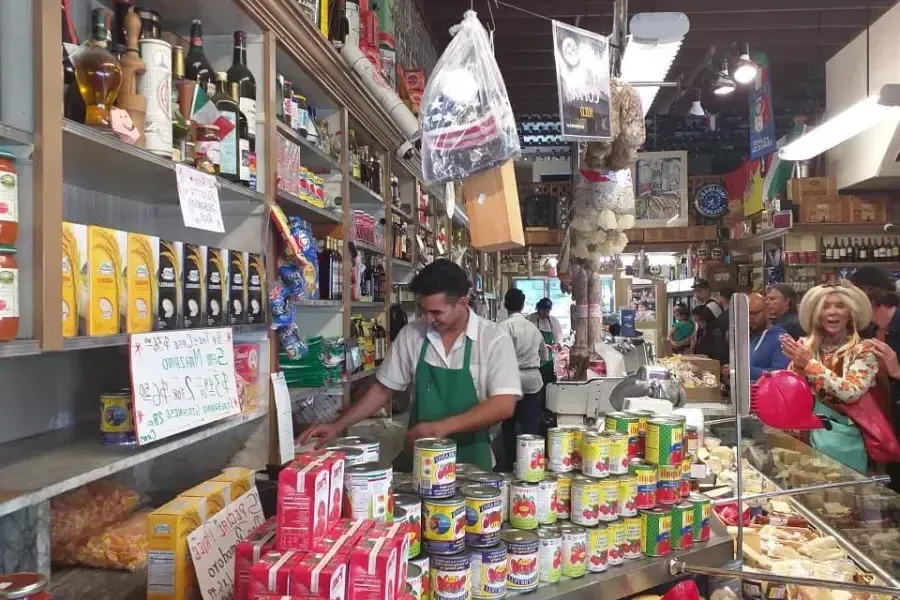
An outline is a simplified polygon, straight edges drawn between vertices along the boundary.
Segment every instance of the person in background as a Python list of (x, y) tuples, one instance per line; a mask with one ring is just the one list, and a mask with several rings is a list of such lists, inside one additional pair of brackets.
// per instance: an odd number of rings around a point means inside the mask
[(872, 316), (871, 304), (863, 291), (851, 284), (831, 284), (817, 286), (806, 292), (800, 304), (800, 326), (810, 334), (796, 341), (789, 333), (781, 337), (782, 350), (791, 361), (789, 368), (803, 376), (810, 385), (816, 398), (814, 412), (831, 420), (831, 429), (810, 430), (810, 444), (825, 454), (859, 472), (865, 473), (869, 464), (862, 435), (858, 427), (844, 414), (832, 408), (837, 403), (856, 403), (875, 383), (879, 359), (872, 341), (861, 339), (859, 332), (870, 324)]
[(749, 340), (750, 352), (750, 376), (751, 382), (756, 382), (763, 373), (767, 372), (787, 369), (790, 362), (783, 352), (781, 346), (781, 336), (786, 335), (786, 331), (779, 326), (771, 324), (768, 318), (767, 308), (765, 299), (761, 294), (753, 293), (748, 296), (748, 305), (750, 336)]
[(735, 292), (734, 288), (726, 287), (720, 290), (719, 295), (719, 303), (723, 310), (717, 318), (717, 323), (719, 327), (726, 335), (727, 340), (729, 329), (730, 310), (731, 298)]
[(722, 314), (723, 309), (719, 302), (712, 298), (712, 295), (708, 281), (702, 278), (696, 278), (693, 286), (695, 302), (697, 307), (704, 306), (711, 312), (716, 326), (718, 317)]
[(715, 317), (710, 309), (704, 305), (698, 305), (691, 312), (696, 327), (695, 340), (692, 349), (693, 354), (706, 356), (711, 359), (717, 360), (722, 365), (729, 363), (729, 349), (723, 332), (718, 328)]
[(774, 324), (782, 327), (790, 336), (796, 340), (806, 335), (801, 326), (796, 306), (796, 292), (790, 284), (780, 283), (770, 286), (766, 295), (766, 301), (770, 319)]
[(539, 434), (543, 403), (543, 391), (544, 385), (539, 365), (548, 360), (549, 352), (541, 333), (533, 323), (526, 319), (522, 312), (525, 302), (525, 295), (521, 290), (513, 288), (507, 291), (504, 300), (504, 306), (508, 312), (508, 318), (499, 324), (500, 328), (507, 332), (512, 339), (516, 354), (523, 396), (517, 404), (513, 418), (506, 419), (502, 425), (504, 457), (501, 463), (504, 471), (511, 471), (516, 453), (516, 435), (521, 434)]
[(673, 309), (675, 321), (667, 337), (672, 347), (673, 354), (681, 354), (690, 348), (693, 338), (695, 327), (694, 323), (691, 319), (690, 313), (685, 305), (680, 303)]
[(562, 343), (562, 333), (561, 326), (558, 320), (550, 314), (552, 309), (552, 301), (548, 298), (543, 298), (536, 305), (536, 312), (528, 316), (527, 319), (537, 326), (542, 335), (545, 343), (550, 350), (549, 357), (541, 366), (541, 373), (544, 383), (556, 382), (556, 378), (552, 350)]

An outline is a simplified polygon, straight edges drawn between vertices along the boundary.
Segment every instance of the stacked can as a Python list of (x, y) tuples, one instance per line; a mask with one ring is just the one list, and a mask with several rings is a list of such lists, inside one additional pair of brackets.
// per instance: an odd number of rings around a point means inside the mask
[(534, 532), (517, 529), (509, 529), (501, 533), (501, 538), (507, 548), (506, 586), (509, 592), (529, 592), (537, 588), (539, 581), (538, 557), (540, 544), (538, 534)]
[[(641, 457), (641, 439), (640, 435), (641, 423), (641, 417), (637, 414), (626, 412), (614, 412), (606, 415), (605, 424), (605, 431), (618, 433), (626, 436), (627, 444), (627, 455), (628, 459)], [(627, 461), (624, 466), (627, 468)]]
[[(657, 467), (657, 504), (674, 505), (681, 499), (683, 490), (682, 481), (684, 473), (684, 425), (683, 421), (668, 417), (659, 417), (648, 420), (645, 459), (647, 463)], [(690, 486), (690, 465), (688, 464), (687, 477), (687, 489), (689, 494)]]
[(515, 470), (515, 480), (510, 484), (509, 521), (512, 527), (523, 530), (535, 530), (540, 525), (551, 525), (557, 522), (558, 488), (558, 478), (548, 474), (544, 466), (548, 464), (558, 472), (567, 472), (573, 470), (571, 454), (574, 448), (574, 435), (572, 431), (553, 427), (548, 433), (547, 444), (552, 454), (552, 459), (548, 460), (543, 437), (535, 435), (519, 435), (517, 439), (517, 448)]
[(650, 410), (629, 410), (624, 413), (637, 416), (639, 420), (638, 425), (639, 440), (638, 443), (638, 457), (643, 457), (645, 452), (645, 443), (648, 421), (657, 414)]

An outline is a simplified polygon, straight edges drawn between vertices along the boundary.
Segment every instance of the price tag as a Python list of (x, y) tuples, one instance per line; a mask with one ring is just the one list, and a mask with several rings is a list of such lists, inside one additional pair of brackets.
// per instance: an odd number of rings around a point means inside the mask
[(210, 518), (205, 524), (191, 533), (188, 538), (189, 546), (200, 589), (204, 600), (232, 600), (234, 592), (234, 581), (235, 545), (265, 521), (263, 511), (257, 489), (253, 488)]
[(176, 175), (179, 200), (185, 226), (224, 234), (224, 226), (219, 199), (217, 182), (215, 176), (194, 169), (182, 164), (176, 164)]
[(284, 464), (294, 459), (295, 452), (292, 410), (291, 401), (283, 371), (271, 374), (273, 386), (277, 420), (280, 463)]
[(149, 443), (240, 413), (241, 409), (236, 388), (232, 329), (222, 328), (136, 334), (130, 335), (130, 364), (136, 433), (139, 445)]

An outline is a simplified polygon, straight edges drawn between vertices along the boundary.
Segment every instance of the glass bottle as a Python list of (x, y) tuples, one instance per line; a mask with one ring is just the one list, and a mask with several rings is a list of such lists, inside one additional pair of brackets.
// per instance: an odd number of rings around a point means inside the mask
[(298, 120), (297, 129), (304, 140), (307, 138), (309, 131), (309, 110), (306, 97), (303, 95), (298, 95), (297, 98), (298, 103), (297, 108), (298, 112), (297, 117)]
[(859, 248), (859, 256), (858, 260), (861, 262), (867, 262), (870, 260), (868, 248), (866, 238), (861, 238)]
[(246, 32), (238, 30), (233, 33), (234, 42), (233, 53), (233, 63), (227, 72), (229, 83), (237, 83), (239, 90), (239, 109), (247, 118), (249, 140), (251, 150), (255, 150), (257, 112), (256, 101), (257, 96), (255, 79), (247, 64), (247, 52), (246, 48), (247, 40)]
[(216, 92), (211, 99), (221, 115), (226, 120), (232, 125), (232, 129), (221, 139), (220, 146), (221, 157), (220, 170), (220, 176), (230, 181), (239, 182), (238, 111), (237, 105), (229, 93), (226, 73), (220, 71), (216, 76)]
[(331, 277), (333, 273), (331, 270), (330, 251), (330, 238), (324, 238), (326, 239), (316, 242), (320, 250), (318, 254), (319, 272), (319, 282), (320, 298), (323, 300), (332, 300), (332, 284)]
[(238, 126), (237, 130), (238, 142), (238, 170), (239, 180), (241, 184), (247, 187), (251, 187), (251, 156), (252, 152), (249, 131), (249, 122), (247, 117), (237, 104), (239, 101), (239, 85), (235, 82), (230, 82), (230, 91), (231, 97), (238, 108)]
[(62, 50), (64, 81), (64, 117), (83, 124), (85, 117), (85, 105), (76, 81), (75, 66), (67, 48), (75, 48), (79, 44), (71, 16), (71, 4), (67, 2), (62, 2)]
[(193, 19), (190, 31), (190, 46), (186, 56), (187, 68), (187, 78), (202, 86), (209, 96), (214, 93), (214, 80), (215, 72), (205, 54), (203, 47), (203, 30), (201, 21), (197, 19)]
[(105, 129), (110, 129), (110, 115), (109, 110), (115, 101), (122, 83), (121, 65), (107, 49), (106, 9), (93, 9), (92, 14), (92, 38), (87, 48), (78, 54), (75, 60), (75, 77), (86, 108), (85, 117), (85, 125)]
[(355, 133), (354, 129), (349, 129), (349, 137), (348, 141), (349, 149), (349, 164), (352, 177), (358, 181), (361, 179), (360, 163), (359, 156), (359, 149), (356, 142)]
[(282, 86), (282, 101), (283, 107), (282, 112), (284, 116), (283, 122), (289, 127), (293, 129), (294, 112), (293, 109), (293, 94), (292, 81), (285, 79)]
[(173, 156), (177, 156), (183, 161), (187, 160), (186, 144), (189, 132), (189, 115), (191, 108), (192, 94), (193, 90), (192, 86), (185, 76), (185, 52), (183, 46), (172, 46), (172, 101), (171, 106), (173, 130)]
[(898, 243), (898, 238), (894, 236), (892, 244), (892, 260), (896, 260), (896, 259), (900, 258), (900, 243)]
[(369, 187), (378, 194), (382, 194), (381, 183), (381, 166), (380, 162), (376, 156), (374, 151), (369, 153), (369, 158), (370, 166), (369, 164), (370, 180)]

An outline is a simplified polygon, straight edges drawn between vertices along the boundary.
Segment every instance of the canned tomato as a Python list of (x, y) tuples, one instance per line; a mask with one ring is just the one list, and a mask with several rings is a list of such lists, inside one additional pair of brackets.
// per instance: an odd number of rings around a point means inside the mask
[(527, 592), (536, 589), (539, 577), (538, 562), (539, 539), (537, 533), (515, 529), (510, 529), (501, 533), (501, 540), (506, 543), (508, 559), (507, 572), (507, 590), (511, 592)]
[(409, 563), (408, 565), (406, 582), (412, 593), (413, 598), (417, 600), (426, 600), (428, 599), (423, 597), (423, 572), (417, 565)]
[(584, 528), (574, 525), (567, 525), (560, 528), (562, 543), (562, 574), (567, 577), (580, 577), (584, 575), (586, 571), (587, 551), (587, 534)]
[[(324, 449), (328, 451), (340, 451), (344, 453), (345, 461), (345, 468), (356, 465), (366, 463), (366, 454), (363, 449), (354, 447), (330, 445)], [(398, 476), (407, 474), (398, 474), (394, 474), (394, 484), (399, 483)]]
[(466, 463), (457, 463), (455, 471), (457, 478), (468, 479), (472, 475), (478, 473), (483, 473), (484, 471), (477, 466), (472, 464)]
[(542, 480), (546, 476), (545, 467), (544, 439), (540, 436), (527, 434), (517, 436), (517, 447), (515, 471), (515, 475), (519, 480), (527, 482), (537, 482)]
[(379, 459), (379, 442), (373, 438), (361, 436), (350, 436), (335, 439), (332, 443), (331, 446), (355, 448), (363, 451), (363, 463), (377, 463)]
[(679, 489), (681, 499), (686, 499), (690, 496), (691, 490), (691, 468), (692, 464), (691, 459), (685, 458), (681, 464), (681, 469)]
[(496, 545), (499, 540), (500, 527), (502, 522), (501, 515), (502, 492), (497, 488), (490, 486), (470, 486), (463, 487), (461, 491), (466, 501), (466, 515), (465, 542), (467, 546), (478, 548), (490, 547)]
[(709, 540), (711, 527), (710, 521), (711, 513), (711, 500), (707, 496), (697, 493), (691, 493), (689, 500), (693, 507), (692, 528), (692, 537), (695, 542), (704, 542)]
[(562, 473), (557, 475), (557, 497), (556, 510), (558, 519), (570, 519), (571, 498), (572, 480), (573, 476), (569, 473)]
[(649, 464), (664, 465), (680, 465), (681, 458), (679, 451), (681, 440), (681, 433), (680, 424), (668, 418), (654, 418), (649, 421), (646, 440), (645, 459)]
[(461, 495), (455, 495), (449, 498), (439, 499), (423, 499), (422, 512), (424, 549), (434, 558), (438, 555), (445, 555), (454, 554), (462, 551), (465, 545), (466, 501)]
[(506, 544), (499, 541), (496, 545), (486, 548), (479, 548), (471, 550), (471, 566), (472, 598), (491, 600), (502, 598), (506, 595), (507, 569), (508, 556)]
[(664, 506), (640, 511), (641, 525), (641, 553), (647, 556), (656, 557), (668, 555), (671, 551), (671, 511)]
[(632, 461), (629, 467), (629, 472), (635, 476), (637, 480), (637, 493), (635, 501), (635, 505), (638, 510), (651, 508), (655, 506), (657, 502), (657, 469), (655, 465), (646, 464), (643, 460)]
[(383, 522), (393, 520), (393, 510), (391, 489), (392, 477), (392, 467), (382, 469), (372, 462), (346, 467), (344, 483), (345, 489), (343, 515), (352, 519), (371, 519)]
[(610, 535), (611, 530), (607, 524), (601, 524), (596, 527), (587, 530), (587, 571), (596, 573), (605, 572), (608, 568), (608, 563), (610, 543)]
[(575, 425), (566, 427), (566, 429), (572, 432), (573, 440), (572, 461), (572, 465), (575, 470), (581, 470), (583, 465), (583, 457), (584, 453), (583, 448), (583, 440), (586, 430), (584, 426)]
[(510, 523), (514, 528), (525, 529), (535, 529), (538, 525), (537, 511), (538, 493), (538, 484), (536, 483), (521, 481), (515, 481), (511, 484), (510, 493)]
[(636, 416), (638, 417), (638, 431), (639, 435), (646, 435), (648, 421), (656, 416), (655, 412), (651, 410), (641, 409), (636, 409), (624, 411), (626, 414)]
[(618, 566), (623, 564), (624, 560), (625, 528), (624, 521), (618, 520), (608, 524), (609, 533), (608, 533), (610, 544), (609, 548), (608, 561), (609, 565), (614, 566)]
[(637, 515), (637, 476), (630, 474), (626, 474), (618, 477), (618, 516), (631, 517)]
[(677, 413), (671, 413), (664, 418), (677, 423), (679, 433), (677, 441), (675, 445), (675, 454), (676, 460), (680, 462), (685, 457), (686, 447), (684, 438), (687, 425), (685, 416)]
[(418, 557), (409, 559), (408, 564), (408, 568), (415, 566), (419, 568), (422, 574), (421, 581), (421, 588), (422, 586), (421, 596), (422, 600), (430, 600), (430, 562), (429, 557), (422, 552)]
[(624, 537), (623, 556), (626, 560), (641, 558), (641, 520), (639, 516), (628, 517), (623, 520)]
[(596, 480), (583, 476), (576, 475), (572, 478), (570, 519), (573, 523), (588, 527), (596, 525), (599, 521), (600, 505), (603, 493), (602, 480)]
[(502, 474), (496, 473), (476, 472), (465, 476), (470, 485), (488, 485), (502, 490), (504, 478)]
[(670, 532), (671, 546), (674, 551), (690, 548), (693, 543), (693, 505), (688, 502), (681, 502), (671, 508), (671, 519)]
[(501, 486), (502, 498), (502, 516), (503, 522), (509, 522), (511, 510), (510, 497), (511, 499), (511, 485), (515, 479), (513, 474), (509, 473), (498, 473), (502, 478)]
[(596, 432), (585, 432), (583, 439), (583, 457), (582, 472), (586, 475), (597, 478), (603, 478), (609, 476), (609, 466), (610, 436), (608, 435)]
[(418, 495), (428, 498), (440, 498), (452, 496), (455, 490), (456, 472), (456, 459), (457, 445), (454, 440), (442, 438), (424, 438), (415, 441), (413, 459), (413, 476), (414, 486)]
[(539, 525), (551, 525), (556, 523), (557, 519), (558, 481), (556, 477), (550, 475), (538, 484), (537, 501), (536, 505), (537, 513), (537, 520)]
[(617, 432), (623, 434), (627, 437), (638, 437), (640, 430), (640, 419), (637, 415), (620, 411), (607, 414), (605, 422), (605, 430), (611, 432)]
[(422, 527), (421, 519), (422, 511), (422, 502), (420, 498), (414, 495), (408, 494), (399, 494), (394, 496), (395, 513), (398, 508), (405, 510), (407, 517), (407, 522), (410, 526), (408, 535), (409, 539), (409, 558), (417, 557), (421, 551)]
[(657, 466), (657, 503), (667, 505), (675, 504), (680, 499), (680, 482), (681, 470), (680, 466), (662, 465)]
[(601, 493), (598, 514), (599, 520), (604, 522), (615, 521), (618, 517), (618, 499), (619, 495), (618, 484), (618, 477), (614, 477), (603, 480), (600, 480)]
[(574, 469), (572, 462), (574, 447), (574, 433), (571, 429), (559, 427), (548, 428), (546, 440), (548, 464), (549, 471), (558, 472), (568, 472)]
[(552, 528), (542, 528), (538, 530), (539, 542), (539, 551), (538, 555), (539, 571), (539, 578), (540, 582), (549, 583), (555, 583), (560, 581), (562, 573), (562, 539), (559, 530)]
[(609, 445), (608, 468), (610, 474), (622, 474), (627, 473), (629, 464), (628, 439), (623, 433), (613, 433), (603, 434), (609, 436)]
[(430, 562), (430, 584), (432, 600), (466, 600), (471, 597), (471, 572), (470, 555), (468, 551), (464, 551), (457, 554), (445, 556), (432, 556)]
[(696, 426), (689, 425), (685, 427), (684, 441), (683, 439), (685, 449), (684, 453), (686, 457), (689, 457), (692, 461), (696, 459), (699, 448), (699, 432)]

